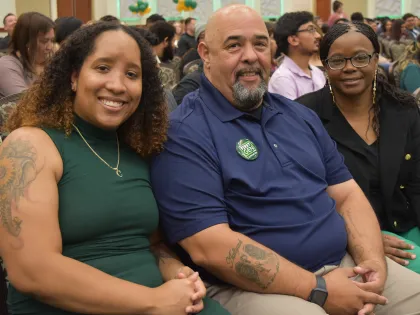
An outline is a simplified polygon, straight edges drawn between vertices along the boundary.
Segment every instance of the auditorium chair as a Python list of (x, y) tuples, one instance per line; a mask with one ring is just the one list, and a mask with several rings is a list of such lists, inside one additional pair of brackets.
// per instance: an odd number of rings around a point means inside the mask
[(3, 127), (11, 111), (16, 105), (17, 103), (23, 95), (22, 91), (21, 93), (13, 94), (6, 97), (1, 98), (0, 101), (0, 137), (4, 139), (5, 133), (3, 133)]
[(6, 304), (7, 298), (7, 288), (6, 273), (3, 267), (3, 264), (1, 258), (0, 259), (0, 314), (2, 315), (6, 315), (8, 314), (7, 307), (7, 302)]

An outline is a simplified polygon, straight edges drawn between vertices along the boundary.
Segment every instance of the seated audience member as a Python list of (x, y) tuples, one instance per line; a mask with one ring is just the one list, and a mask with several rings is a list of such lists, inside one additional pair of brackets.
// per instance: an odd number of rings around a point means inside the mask
[(409, 92), (414, 93), (420, 86), (420, 35), (417, 39), (417, 41), (407, 47), (405, 52), (400, 61), (400, 68), (402, 72), (399, 79), (400, 83), (400, 88)]
[(66, 38), (83, 25), (83, 23), (80, 19), (73, 17), (64, 17), (59, 19), (56, 23), (55, 30), (55, 40), (57, 44), (61, 45)]
[(368, 18), (366, 18), (366, 24), (367, 24), (373, 29), (376, 34), (378, 30), (378, 26), (375, 20)]
[(148, 29), (134, 26), (131, 26), (131, 28), (140, 34), (151, 46), (154, 53), (157, 58), (155, 59), (158, 61), (158, 65), (160, 61), (156, 54), (157, 51), (159, 51), (161, 50), (156, 47), (160, 44), (159, 38), (153, 33)]
[(182, 60), (180, 64), (180, 69), (182, 73), (184, 66), (193, 61), (200, 59), (200, 56), (197, 51), (197, 47), (200, 41), (202, 41), (204, 37), (205, 26), (207, 26), (204, 24), (197, 24), (195, 30), (195, 35), (194, 35), (197, 46), (189, 50), (183, 55)]
[(363, 14), (360, 12), (356, 12), (352, 14), (350, 19), (352, 23), (353, 22), (357, 22), (364, 23), (365, 21)]
[(150, 186), (148, 158), (161, 149), (166, 137), (167, 123), (167, 112), (154, 55), (145, 40), (129, 27), (114, 23), (99, 23), (79, 29), (66, 40), (41, 77), (25, 95), (9, 119), (7, 125), (10, 134), (0, 148), (0, 162), (8, 179), (1, 182), (2, 210), (0, 233), (0, 252), (7, 268), (10, 282), (8, 303), (11, 314), (55, 315), (74, 314), (184, 314), (191, 313), (210, 314), (228, 314), (217, 303), (208, 299), (203, 302), (206, 290), (197, 273), (180, 263), (159, 240), (156, 232), (158, 225), (158, 209)]
[(7, 36), (3, 38), (0, 38), (0, 50), (6, 50), (8, 47), (12, 36), (13, 30), (16, 24), (17, 20), (17, 19), (16, 15), (12, 13), (8, 13), (3, 19), (4, 31), (7, 32)]
[[(351, 22), (347, 19), (345, 18), (340, 19), (336, 20), (336, 23), (335, 21), (334, 25), (337, 24), (347, 24)], [(324, 34), (326, 33), (325, 31)]]
[(270, 79), (268, 88), (270, 92), (279, 94), (293, 100), (303, 95), (320, 89), (324, 86), (326, 81), (323, 72), (315, 66), (311, 66), (309, 62), (313, 54), (319, 52), (319, 41), (321, 37), (313, 23), (313, 16), (310, 12), (297, 12), (287, 13), (280, 17), (277, 23), (275, 33), (275, 37), (278, 48), (277, 54), (283, 53), (285, 56), (283, 61)]
[(384, 38), (390, 40), (391, 38), (391, 34), (392, 22), (390, 19), (386, 19), (382, 22), (381, 31), (379, 35), (377, 35), (381, 38)]
[(270, 47), (272, 59), (271, 60), (271, 74), (270, 76), (276, 71), (279, 65), (276, 59), (276, 55), (278, 47), (276, 41), (274, 37), (275, 28), (275, 24), (270, 22), (265, 22), (266, 27), (270, 38)]
[(342, 2), (337, 0), (333, 2), (332, 6), (333, 12), (330, 16), (328, 20), (328, 26), (330, 27), (335, 24), (336, 21), (340, 19), (347, 18), (346, 14), (344, 12), (344, 6)]
[(197, 44), (194, 36), (195, 34), (196, 19), (190, 17), (185, 20), (184, 27), (185, 32), (183, 33), (178, 42), (177, 56), (178, 56), (182, 57), (188, 50), (192, 48), (196, 48)]
[(102, 17), (99, 20), (99, 22), (111, 22), (120, 23), (120, 20), (116, 17), (112, 15), (106, 15)]
[(180, 105), (182, 102), (185, 96), (192, 92), (193, 92), (199, 88), (201, 81), (201, 76), (203, 72), (203, 65), (201, 61), (200, 63), (197, 70), (184, 76), (180, 81), (174, 88), (172, 91), (172, 93), (174, 97), (177, 104)]
[(146, 20), (146, 28), (149, 28), (154, 24), (159, 21), (161, 21), (166, 22), (166, 21), (162, 15), (156, 14), (151, 14)]
[(404, 23), (408, 37), (408, 39), (410, 39), (415, 41), (420, 34), (420, 30), (417, 26), (417, 21), (416, 16), (410, 13), (408, 13), (403, 16)]
[(181, 21), (172, 21), (168, 23), (172, 24), (175, 28), (175, 39), (174, 44), (177, 49), (178, 46), (178, 42), (182, 34), (182, 26), (180, 22)]
[(316, 24), (320, 29), (324, 24), (324, 22), (320, 16), (315, 16), (314, 19), (315, 26)]
[[(197, 53), (200, 60), (196, 70), (190, 73), (186, 74), (174, 88), (173, 87), (172, 93), (178, 105), (181, 104), (185, 96), (190, 93), (198, 89), (201, 81), (201, 75), (203, 71), (203, 64), (200, 56), (197, 51)], [(196, 29), (195, 37), (199, 45), (204, 39), (205, 37), (205, 29), (206, 25), (199, 25)], [(183, 69), (186, 65), (181, 64)], [(187, 54), (183, 59), (188, 56), (188, 52)]]
[(153, 46), (154, 52), (158, 58), (158, 62), (170, 62), (174, 57), (174, 47), (175, 31), (175, 27), (168, 23), (163, 21), (157, 21), (149, 28), (150, 32), (156, 36), (158, 40), (158, 44)]
[[(130, 27), (137, 32), (149, 43), (151, 47), (155, 54), (154, 47), (155, 47), (159, 45), (159, 40), (156, 35), (152, 33), (152, 32), (145, 28), (140, 28), (133, 26)], [(178, 105), (172, 93), (169, 89), (165, 88), (164, 87), (164, 91), (169, 113), (176, 109), (177, 105)], [(160, 70), (160, 65), (157, 61), (157, 66)], [(155, 56), (158, 62), (159, 58), (156, 56)]]
[(153, 160), (151, 173), (152, 185), (160, 210), (160, 221), (168, 239), (173, 244), (178, 243), (187, 254), (183, 256), (201, 267), (200, 275), (209, 283), (207, 293), (235, 315), (326, 315), (360, 314), (397, 315), (418, 314), (420, 309), (420, 276), (385, 257), (380, 229), (373, 209), (345, 166), (342, 158), (321, 122), (314, 112), (295, 102), (275, 94), (267, 93), (271, 57), (268, 32), (260, 15), (245, 5), (231, 5), (218, 11), (208, 20), (205, 41), (199, 45), (199, 52), (204, 62), (204, 73), (199, 90), (189, 95), (171, 116), (168, 138), (163, 152)]
[(400, 19), (396, 19), (398, 20), (394, 20), (391, 27), (391, 40), (394, 42), (399, 42), (402, 40), (407, 38), (407, 34), (404, 21)]
[[(420, 274), (420, 198), (420, 115), (414, 98), (391, 85), (377, 74), (378, 65), (379, 45), (376, 35), (368, 25), (362, 23), (353, 25), (336, 25), (321, 43), (320, 52), (328, 74), (329, 84), (321, 90), (304, 96), (296, 101), (311, 108), (317, 113), (331, 137), (337, 143), (337, 147), (352, 175), (372, 205), (383, 232), (382, 236), (385, 246), (385, 254), (390, 258)], [(417, 310), (420, 311), (420, 303)]]
[(37, 12), (29, 12), (20, 15), (13, 32), (12, 38), (10, 44), (10, 55), (0, 58), (0, 98), (13, 94), (19, 93), (28, 88), (36, 78), (40, 75), (53, 52), (54, 32), (54, 24), (51, 19)]
[[(309, 62), (310, 64), (310, 65), (318, 67), (318, 68), (324, 72), (324, 70), (325, 70), (322, 62), (320, 58), (319, 51), (315, 52), (317, 53), (312, 54), (312, 55)], [(325, 33), (323, 33), (321, 28), (318, 27), (318, 25), (315, 25), (315, 27), (317, 31), (320, 36), (320, 41), (321, 41)]]
[(323, 34), (327, 33), (330, 27), (326, 24), (323, 24), (321, 28)]

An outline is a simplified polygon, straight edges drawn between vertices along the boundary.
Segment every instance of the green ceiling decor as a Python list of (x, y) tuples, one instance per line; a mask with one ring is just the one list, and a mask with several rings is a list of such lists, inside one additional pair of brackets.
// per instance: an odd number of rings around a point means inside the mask
[(149, 3), (145, 1), (139, 0), (136, 3), (129, 6), (129, 10), (133, 13), (142, 16), (151, 12), (151, 8), (149, 7)]

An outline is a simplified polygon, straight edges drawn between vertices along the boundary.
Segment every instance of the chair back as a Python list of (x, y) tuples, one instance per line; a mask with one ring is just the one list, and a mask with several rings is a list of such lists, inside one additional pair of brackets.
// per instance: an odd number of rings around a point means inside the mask
[(3, 267), (3, 263), (0, 257), (0, 314), (8, 315), (7, 304), (7, 287), (6, 272), (4, 268)]
[(382, 41), (382, 45), (383, 53), (386, 58), (391, 59), (391, 54), (390, 49), (391, 41), (387, 39), (383, 39)]
[(391, 58), (394, 61), (396, 61), (400, 59), (400, 58), (404, 53), (407, 46), (403, 43), (399, 43), (395, 42), (396, 43), (391, 44), (390, 48)]
[(198, 70), (201, 60), (202, 59), (196, 59), (198, 60), (194, 60), (186, 64), (183, 69), (183, 75), (185, 76), (197, 70)]
[(14, 108), (23, 95), (23, 92), (15, 94), (14, 94), (1, 98), (0, 101), (0, 138), (4, 137), (3, 131), (3, 127), (10, 113)]
[(166, 89), (172, 90), (172, 89), (178, 82), (175, 69), (169, 66), (162, 63), (160, 65), (160, 73), (159, 73), (162, 84)]
[(389, 75), (389, 82), (397, 87), (399, 87), (399, 82), (400, 82), (399, 78), (401, 74), (401, 68), (399, 62), (400, 61), (396, 61), (392, 63), (391, 64), (388, 71)]

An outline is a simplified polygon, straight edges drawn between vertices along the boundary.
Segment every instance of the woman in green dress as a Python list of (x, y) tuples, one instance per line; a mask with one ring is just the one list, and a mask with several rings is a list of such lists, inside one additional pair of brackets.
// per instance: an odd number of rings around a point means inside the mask
[(41, 78), (30, 89), (10, 117), (7, 124), (10, 134), (0, 148), (0, 255), (4, 260), (10, 281), (8, 303), (10, 314), (53, 315), (70, 314), (152, 314), (171, 315), (195, 313), (220, 315), (228, 313), (215, 302), (205, 298), (206, 290), (198, 275), (179, 261), (160, 240), (158, 234), (158, 209), (150, 186), (148, 158), (160, 150), (166, 137), (167, 119), (166, 106), (154, 56), (147, 42), (134, 31), (124, 26), (113, 23), (99, 23), (77, 30), (59, 50)]

